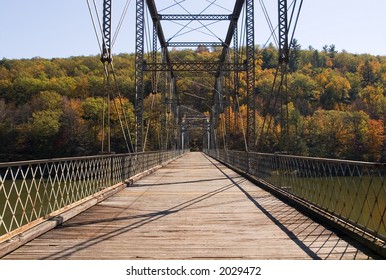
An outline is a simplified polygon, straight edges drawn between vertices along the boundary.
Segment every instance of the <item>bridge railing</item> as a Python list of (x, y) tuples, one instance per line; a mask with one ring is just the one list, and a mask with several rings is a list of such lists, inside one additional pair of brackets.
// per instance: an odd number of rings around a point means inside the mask
[(49, 216), (56, 211), (88, 197), (111, 186), (123, 182), (129, 178), (163, 163), (180, 155), (183, 151), (152, 152), (128, 154), (114, 154), (84, 157), (26, 161), (18, 162), (0, 163), (0, 239), (5, 238), (24, 226)]
[(237, 151), (211, 150), (208, 154), (236, 168), (241, 171), (253, 176), (266, 185), (276, 189), (285, 194), (290, 198), (301, 202), (305, 206), (321, 212), (326, 217), (340, 223), (361, 235), (365, 235), (372, 242), (380, 242), (384, 245), (386, 241), (386, 164), (306, 157), (277, 154), (251, 153)]

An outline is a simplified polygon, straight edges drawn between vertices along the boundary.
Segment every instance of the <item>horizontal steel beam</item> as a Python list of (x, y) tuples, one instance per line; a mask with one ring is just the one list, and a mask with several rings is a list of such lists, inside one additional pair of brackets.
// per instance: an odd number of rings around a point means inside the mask
[(167, 45), (169, 47), (196, 47), (200, 46), (211, 47), (222, 47), (224, 43), (220, 42), (168, 42)]
[(144, 71), (170, 71), (170, 65), (173, 71), (180, 71), (201, 72), (216, 72), (220, 70), (225, 72), (234, 71), (247, 71), (245, 64), (224, 63), (206, 62), (178, 62), (176, 63), (174, 62), (170, 64), (166, 63), (146, 63), (142, 66)]
[(232, 18), (232, 14), (229, 15), (213, 14), (167, 14), (161, 15), (159, 14), (158, 16), (160, 20), (171, 20), (169, 21), (175, 20), (194, 21), (194, 20), (201, 21), (210, 20), (210, 21), (231, 20)]

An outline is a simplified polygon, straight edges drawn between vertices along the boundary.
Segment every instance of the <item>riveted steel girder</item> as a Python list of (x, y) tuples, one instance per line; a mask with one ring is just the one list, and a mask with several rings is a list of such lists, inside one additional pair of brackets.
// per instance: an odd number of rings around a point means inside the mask
[[(230, 22), (225, 41), (224, 40), (224, 45), (220, 59), (220, 63), (224, 63), (226, 60), (228, 50), (227, 50), (231, 43), (235, 30), (236, 27), (237, 29), (237, 23), (241, 13), (245, 0), (237, 0), (232, 14), (232, 19)], [(219, 70), (216, 76), (218, 77), (220, 75), (220, 71)]]
[(136, 0), (136, 40), (135, 63), (135, 127), (135, 148), (136, 152), (143, 152), (143, 134), (144, 130), (143, 115), (144, 84), (144, 75), (142, 67), (144, 60), (144, 0)]
[(246, 23), (245, 21), (246, 29), (247, 64), (247, 96), (248, 100), (247, 109), (247, 136), (248, 150), (254, 150), (256, 120), (255, 119), (255, 98), (254, 94), (255, 88), (255, 54), (254, 31), (254, 0), (246, 0)]
[[(146, 0), (147, 5), (154, 25), (156, 30), (161, 47), (165, 48), (164, 55), (165, 55), (166, 63), (171, 64), (169, 53), (167, 48), (168, 44), (165, 38), (162, 26), (160, 22), (160, 18), (157, 12), (156, 4), (155, 4), (154, 0)], [(174, 75), (171, 68), (170, 69), (172, 76), (174, 76)]]
[[(220, 70), (221, 72), (238, 71), (246, 71), (246, 65), (244, 64), (225, 63), (207, 62), (173, 62), (171, 65), (173, 72), (181, 71), (198, 72), (212, 72), (214, 73)], [(145, 63), (143, 67), (143, 71), (169, 71), (170, 64), (166, 63)]]
[(101, 60), (103, 63), (112, 61), (111, 46), (111, 14), (112, 0), (104, 0), (103, 3), (103, 28), (102, 49)]
[(169, 14), (160, 15), (159, 13), (159, 19), (162, 20), (177, 21), (175, 20), (195, 21), (193, 20), (201, 21), (205, 21), (207, 20), (212, 21), (231, 20), (233, 15), (229, 15), (211, 14)]
[(225, 45), (221, 42), (168, 42), (167, 45), (169, 47), (196, 47), (200, 46), (211, 47), (221, 47)]
[(278, 0), (278, 15), (279, 23), (278, 28), (279, 26), (279, 63), (288, 63), (289, 61), (289, 52), (288, 31), (288, 20), (287, 13), (288, 15), (287, 4), (287, 0)]

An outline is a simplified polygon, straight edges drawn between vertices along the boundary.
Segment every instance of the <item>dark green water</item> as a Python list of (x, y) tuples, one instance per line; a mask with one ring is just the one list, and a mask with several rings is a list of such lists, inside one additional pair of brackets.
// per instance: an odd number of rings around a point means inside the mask
[(347, 219), (383, 236), (386, 237), (385, 220), (386, 196), (386, 188), (384, 180), (379, 177), (371, 177), (367, 176), (359, 177), (347, 177), (343, 176), (312, 178), (306, 178), (294, 176), (270, 176), (267, 180), (275, 185), (283, 187), (292, 193), (318, 206), (343, 218)]
[(42, 179), (36, 180), (28, 179), (26, 180), (16, 180), (14, 184), (10, 179), (4, 183), (0, 188), (0, 236), (32, 221), (50, 214), (50, 213), (82, 199), (97, 192), (105, 187), (110, 185), (109, 182), (98, 181), (94, 180), (82, 180), (62, 182), (51, 182), (46, 179)]

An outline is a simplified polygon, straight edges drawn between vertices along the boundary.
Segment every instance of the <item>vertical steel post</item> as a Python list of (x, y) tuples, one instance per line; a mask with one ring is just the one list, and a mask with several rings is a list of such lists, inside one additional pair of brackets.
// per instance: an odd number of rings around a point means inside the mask
[[(233, 127), (236, 128), (237, 124), (237, 116), (236, 112), (238, 111), (237, 102), (239, 85), (239, 73), (237, 69), (234, 72), (234, 84), (233, 103), (233, 112), (235, 117), (234, 118), (234, 123)], [(238, 32), (238, 28), (237, 24), (235, 24), (234, 29), (233, 41), (234, 53), (234, 65), (238, 65), (239, 63), (239, 51)]]
[(247, 72), (247, 96), (248, 100), (247, 109), (247, 135), (248, 151), (253, 150), (255, 138), (255, 98), (254, 94), (255, 86), (255, 55), (254, 32), (254, 0), (246, 0), (246, 22), (245, 26), (246, 30), (246, 38), (247, 56), (246, 60)]
[(173, 76), (174, 91), (174, 95), (173, 98), (175, 101), (173, 103), (175, 107), (175, 112), (174, 119), (175, 117), (174, 128), (176, 140), (177, 143), (176, 144), (178, 150), (182, 149), (181, 148), (181, 141), (180, 143), (181, 137), (180, 138), (181, 130), (181, 119), (180, 108), (180, 104), (177, 87), (177, 77), (175, 76)]
[(279, 24), (278, 22), (279, 30), (279, 64), (286, 63), (290, 62), (289, 61), (289, 48), (288, 35), (288, 31), (287, 0), (278, 0), (278, 14)]
[[(155, 65), (157, 61), (157, 27), (156, 23), (153, 23), (153, 44), (152, 59), (152, 63)], [(156, 80), (157, 71), (155, 70), (153, 71), (152, 72), (152, 93), (155, 94), (157, 93), (157, 78)]]
[[(111, 110), (110, 101), (111, 97), (110, 92), (111, 88), (106, 85), (110, 85), (110, 76), (106, 64), (112, 64), (111, 41), (111, 26), (112, 0), (103, 0), (103, 26), (102, 51), (100, 59), (104, 66), (106, 84), (105, 88), (107, 92), (107, 152), (110, 153), (111, 151), (111, 124), (110, 126), (111, 118)], [(101, 152), (104, 152), (105, 123), (103, 118), (103, 132)], [(102, 117), (105, 118), (105, 116)]]
[(136, 37), (135, 60), (135, 120), (136, 128), (135, 126), (136, 142), (136, 152), (142, 152), (144, 147), (143, 146), (143, 132), (144, 128), (143, 121), (143, 109), (144, 87), (144, 75), (143, 71), (144, 63), (144, 6), (144, 0), (136, 0)]
[[(168, 81), (169, 73), (167, 72), (163, 72), (163, 87), (161, 93), (161, 102), (162, 106), (161, 121), (161, 141), (162, 145), (161, 146), (163, 150), (167, 150), (167, 145), (166, 141), (167, 137), (167, 105), (168, 107), (167, 100)], [(165, 55), (166, 51), (164, 47), (162, 47), (162, 63), (165, 63), (166, 59)]]
[(103, 3), (103, 33), (101, 61), (104, 63), (106, 62), (111, 63), (112, 59), (111, 48), (111, 26), (112, 0), (104, 0)]
[(225, 147), (224, 147), (226, 151), (229, 147), (229, 143), (231, 126), (231, 101), (230, 94), (231, 96), (230, 81), (230, 72), (228, 76), (225, 80), (225, 85), (226, 91), (225, 89), (226, 97), (224, 106), (225, 110)]
[(280, 148), (284, 151), (288, 149), (289, 126), (288, 119), (289, 119), (288, 112), (288, 102), (287, 81), (286, 83), (288, 67), (289, 59), (289, 47), (288, 36), (289, 30), (288, 23), (288, 19), (287, 0), (278, 0), (278, 10), (279, 44), (279, 55), (278, 62), (280, 67), (281, 75), (281, 80), (278, 91), (279, 96), (281, 103), (283, 109), (283, 105), (287, 106), (286, 115), (287, 116), (283, 116), (283, 110), (280, 115), (281, 119), (280, 121), (281, 127)]

